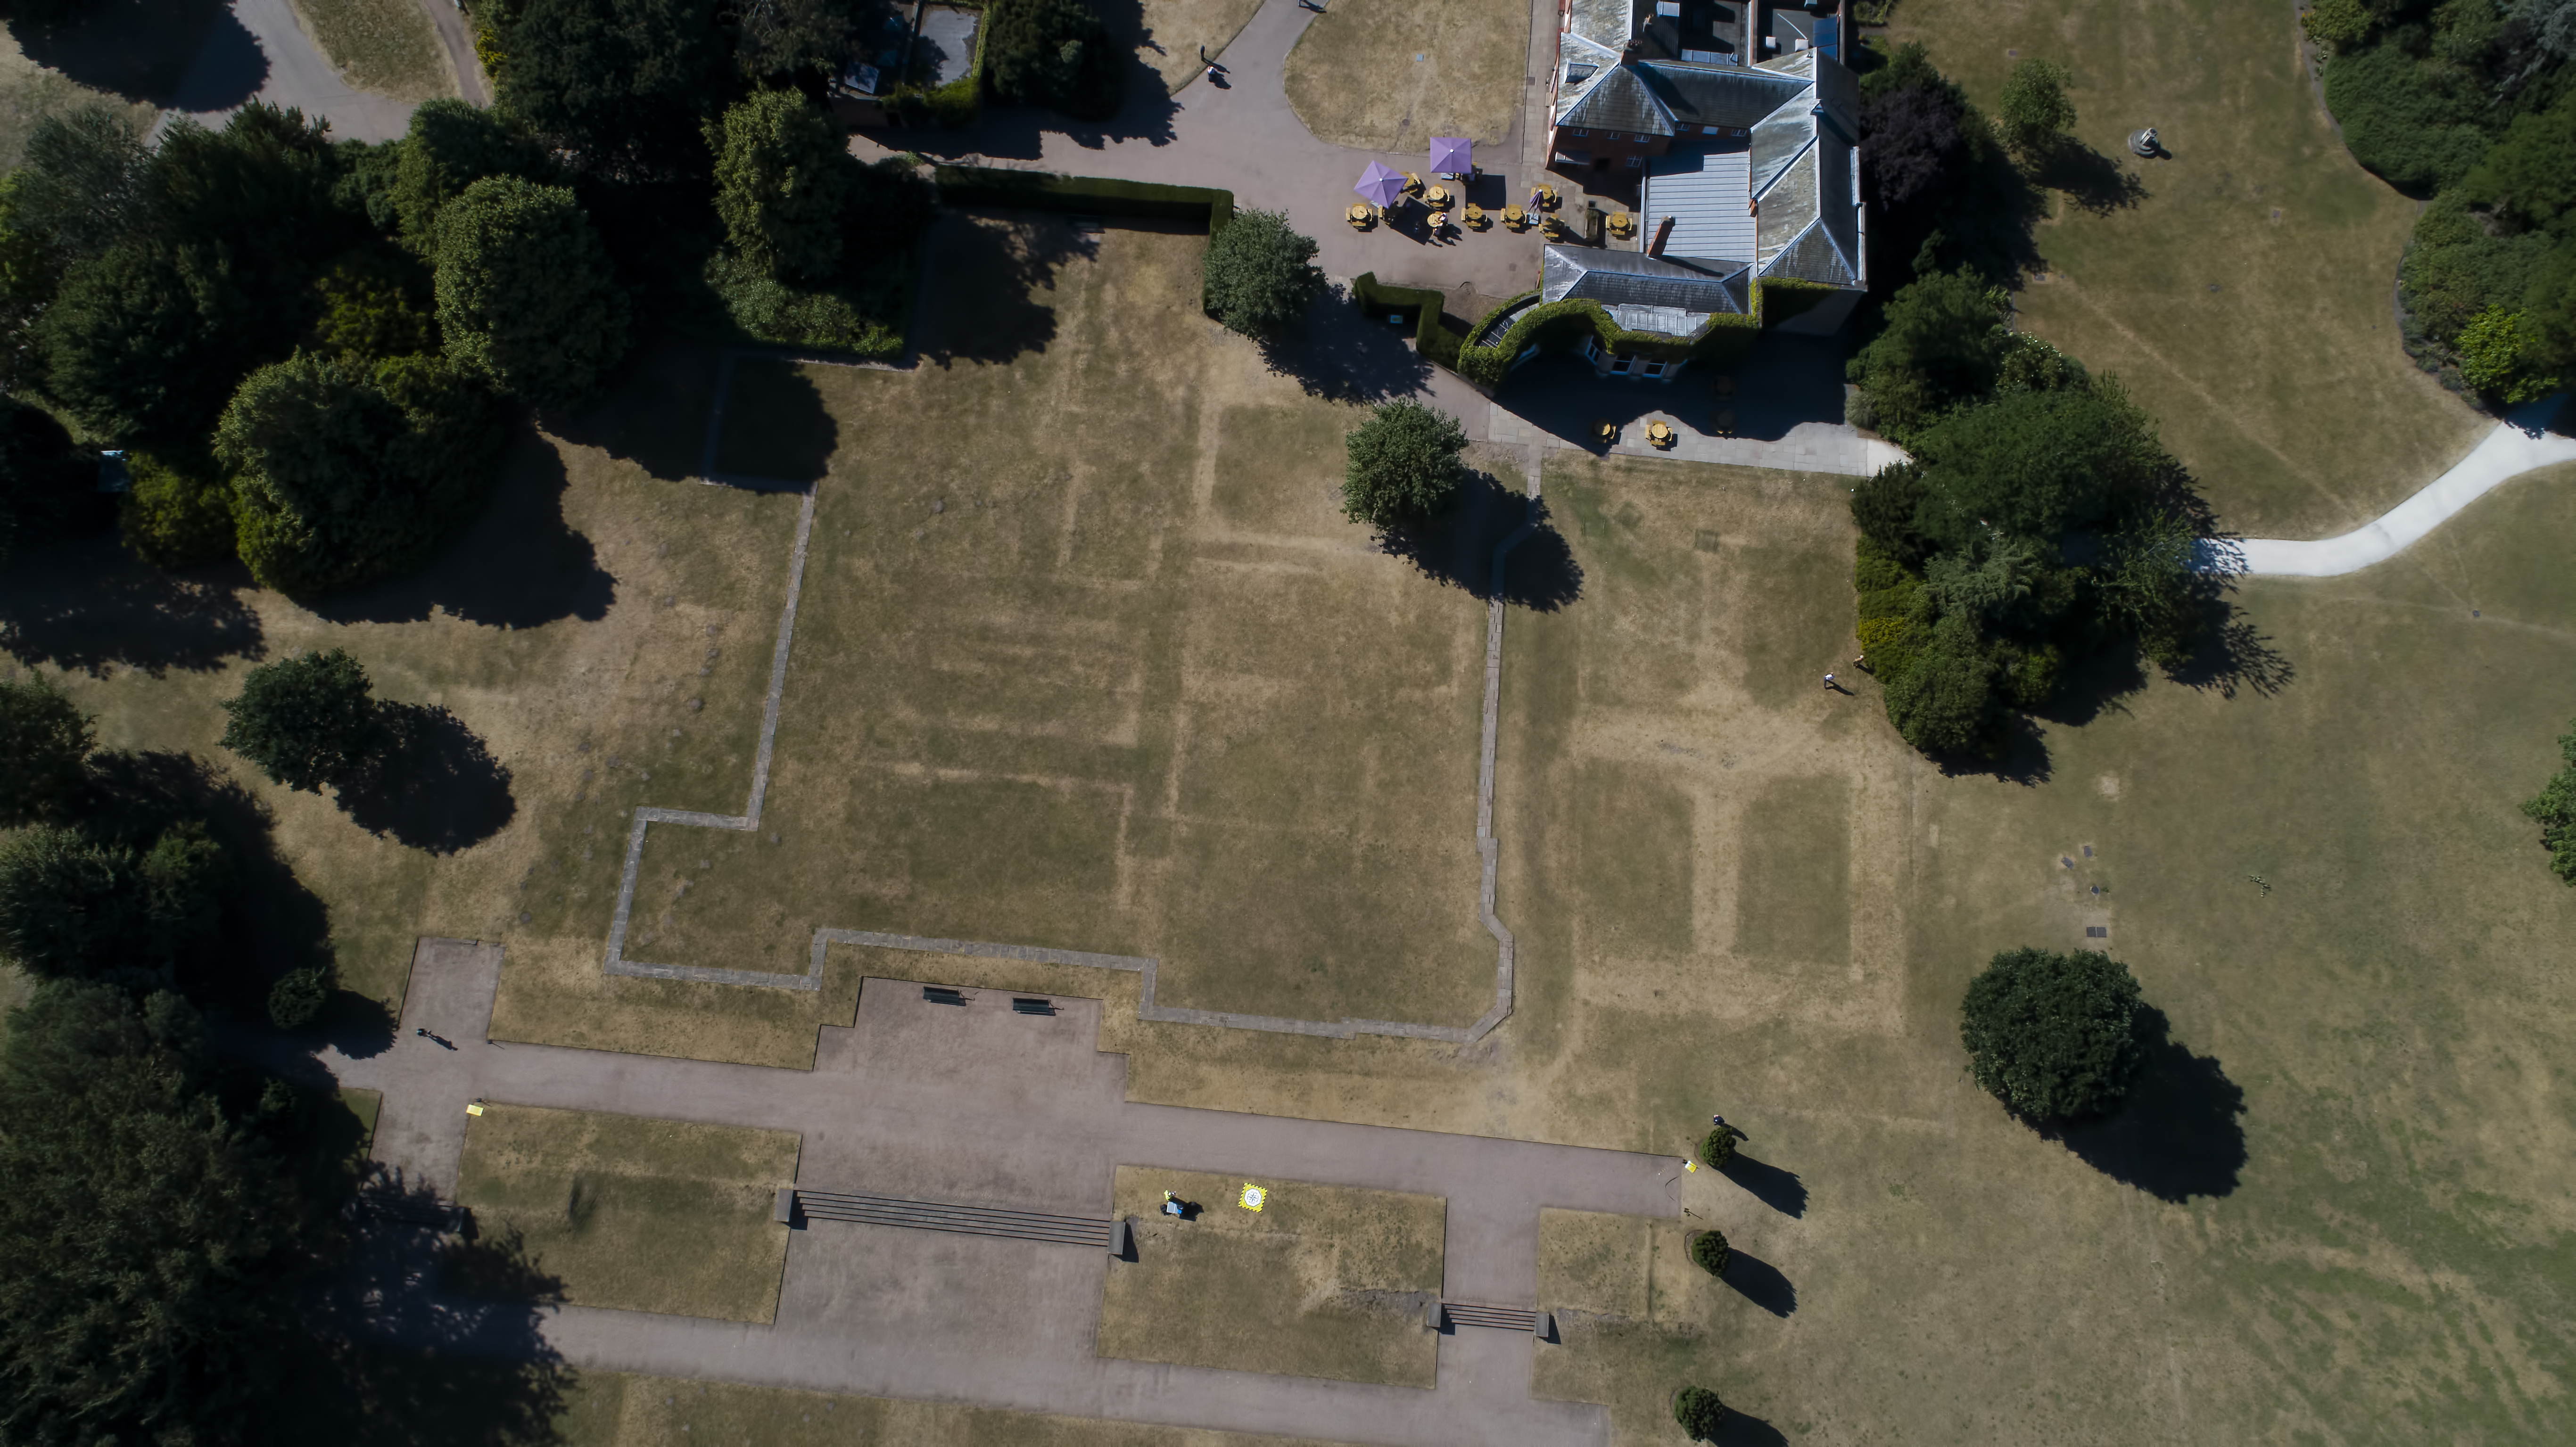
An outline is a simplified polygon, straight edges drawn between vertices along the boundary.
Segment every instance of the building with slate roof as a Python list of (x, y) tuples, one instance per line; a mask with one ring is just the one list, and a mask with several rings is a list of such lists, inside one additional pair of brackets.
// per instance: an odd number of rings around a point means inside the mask
[(1838, 329), (1867, 288), (1864, 214), (1858, 189), (1858, 79), (1839, 59), (1840, 35), (1833, 0), (1795, 11), (1760, 0), (1562, 0), (1560, 41), (1551, 99), (1550, 168), (1594, 184), (1630, 177), (1637, 184), (1645, 254), (1568, 246), (1546, 248), (1544, 300), (1590, 297), (1660, 324), (1623, 327), (1691, 336), (1716, 312), (1745, 310), (1757, 280), (1796, 280), (1830, 288), (1837, 294), (1779, 325), (1781, 330), (1826, 334)]

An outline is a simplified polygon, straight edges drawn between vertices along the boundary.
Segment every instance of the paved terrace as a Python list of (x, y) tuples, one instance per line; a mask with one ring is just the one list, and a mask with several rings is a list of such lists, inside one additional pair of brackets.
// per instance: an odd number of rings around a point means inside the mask
[[(918, 983), (867, 979), (853, 1028), (825, 1028), (812, 1072), (492, 1042), (487, 1027), (502, 954), (499, 944), (423, 940), (394, 1044), (363, 1060), (325, 1051), (320, 1061), (343, 1085), (383, 1091), (375, 1154), (417, 1186), (452, 1192), (472, 1099), (800, 1132), (799, 1187), (1106, 1216), (1117, 1165), (1168, 1165), (1293, 1187), (1311, 1182), (1434, 1194), (1447, 1199), (1444, 1297), (1534, 1307), (1541, 1206), (1673, 1216), (1673, 1159), (1488, 1138), (1140, 1104), (1124, 1099), (1125, 1057), (1096, 1050), (1097, 1001), (1058, 998), (1055, 1016), (1015, 1014), (1006, 992), (976, 992), (966, 1008), (924, 1002)], [(1531, 1353), (1555, 1349), (1512, 1331), (1457, 1329), (1441, 1337), (1438, 1387), (1429, 1391), (1108, 1360), (1091, 1353), (1108, 1258), (1094, 1249), (818, 1221), (793, 1235), (774, 1326), (569, 1307), (544, 1314), (543, 1341), (577, 1366), (1171, 1424), (1397, 1444), (1607, 1442), (1603, 1409), (1530, 1397)]]

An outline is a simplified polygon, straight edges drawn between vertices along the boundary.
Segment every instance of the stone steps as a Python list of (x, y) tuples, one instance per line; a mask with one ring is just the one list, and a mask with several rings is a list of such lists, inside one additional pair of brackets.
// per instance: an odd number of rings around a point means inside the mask
[(1494, 1328), (1530, 1334), (1537, 1332), (1540, 1314), (1532, 1309), (1471, 1303), (1443, 1301), (1440, 1306), (1443, 1316), (1453, 1326)]
[(1103, 1218), (910, 1200), (853, 1193), (824, 1192), (795, 1188), (794, 1204), (809, 1220), (892, 1226), (1087, 1247), (1096, 1250), (1116, 1249), (1118, 1222)]

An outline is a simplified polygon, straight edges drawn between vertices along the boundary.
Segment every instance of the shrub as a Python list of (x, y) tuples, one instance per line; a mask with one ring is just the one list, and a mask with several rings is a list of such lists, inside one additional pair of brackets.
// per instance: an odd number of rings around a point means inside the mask
[(2567, 885), (2576, 886), (2576, 726), (2558, 740), (2566, 766), (2548, 780), (2539, 794), (2521, 804), (2521, 811), (2541, 827), (2541, 842), (2549, 854), (2549, 866)]
[(228, 478), (210, 454), (200, 449), (197, 454), (132, 451), (127, 458), (131, 487), (120, 501), (120, 533), (128, 549), (153, 566), (173, 570), (234, 557), (236, 527)]
[(233, 492), (239, 554), (261, 583), (296, 596), (311, 596), (416, 566), (480, 502), (497, 465), (502, 436), (498, 402), (482, 386), (432, 357), (402, 357), (369, 366), (301, 352), (246, 379), (218, 426), (214, 451), (236, 470)]
[(905, 340), (899, 327), (873, 313), (899, 304), (900, 295), (889, 295), (880, 287), (872, 294), (853, 287), (797, 287), (771, 277), (733, 255), (720, 253), (709, 259), (703, 275), (736, 326), (755, 338), (784, 345), (854, 353), (867, 356), (891, 356), (901, 351)]
[(986, 33), (982, 43), (993, 93), (1009, 102), (1054, 108), (1078, 119), (1106, 120), (1119, 109), (1124, 57), (1112, 43), (1102, 18), (1080, 0), (997, 0), (985, 14)]
[(1743, 1138), (1742, 1133), (1729, 1126), (1717, 1124), (1707, 1133), (1700, 1145), (1700, 1156), (1704, 1163), (1714, 1169), (1723, 1169), (1733, 1158), (1737, 1143)]
[(1890, 719), (1908, 744), (1925, 753), (2001, 755), (2003, 746), (1994, 712), (1995, 663), (1979, 646), (1972, 620), (1957, 619), (1954, 626), (1936, 626), (1913, 657), (1895, 674), (1882, 673), (1885, 703)]
[(1993, 393), (2006, 356), (2014, 345), (2004, 325), (2005, 296), (1966, 271), (1928, 274), (1898, 290), (1885, 304), (1883, 330), (1848, 363), (1848, 375), (1869, 397), (1881, 431), (1903, 443), (1947, 412)]
[(2450, 67), (2416, 61), (2395, 43), (2383, 43), (2369, 50), (2335, 56), (2326, 66), (2324, 86), (2327, 105), (2340, 124), (2349, 150), (2357, 162), (2400, 188), (2421, 194), (2448, 186), (2468, 174), (2486, 153), (2488, 136), (2478, 123), (2489, 115), (2489, 101), (2476, 77)]
[(2315, 0), (2300, 16), (2302, 28), (2308, 37), (2331, 52), (2340, 53), (2357, 50), (2364, 45), (2376, 29), (2377, 17), (2363, 0)]
[(2076, 1119), (2105, 1113), (2120, 1104), (2143, 1057), (2135, 1022), (2141, 1003), (2139, 984), (2125, 967), (2096, 951), (2058, 953), (2026, 948), (1999, 953), (1971, 982), (1962, 1005), (1962, 1036), (1974, 1080), (2018, 1114), (2041, 1122)]
[(553, 165), (544, 147), (509, 113), (475, 106), (452, 96), (425, 100), (412, 114), (405, 137), (396, 144), (395, 162), (385, 195), (403, 241), (424, 256), (435, 258), (441, 211), (475, 182), (496, 175), (542, 180), (552, 177)]
[(477, 181), (441, 213), (435, 289), (447, 356), (462, 370), (543, 407), (574, 407), (595, 396), (629, 345), (628, 308), (597, 233), (569, 190), (499, 175)]
[(2056, 145), (2077, 118), (2074, 106), (2065, 93), (2071, 79), (2064, 67), (2043, 58), (2022, 59), (2009, 74), (2000, 95), (1999, 116), (2006, 137), (2016, 150), (2026, 155), (2037, 155)]
[(1731, 1261), (1731, 1252), (1728, 1242), (1721, 1232), (1712, 1229), (1695, 1233), (1689, 1241), (1688, 1254), (1691, 1261), (1713, 1276), (1723, 1276)]
[(221, 743), (254, 763), (270, 780), (294, 790), (319, 792), (324, 786), (343, 783), (357, 773), (383, 745), (387, 734), (362, 666), (342, 649), (322, 653), (309, 652), (249, 670), (240, 695), (221, 704), (229, 718)]
[(2542, 373), (2535, 364), (2539, 347), (2535, 329), (2523, 313), (2490, 305), (2461, 330), (2457, 342), (2462, 376), (2471, 387), (2508, 404), (2519, 404), (2543, 398), (2558, 388), (2558, 377)]
[(1204, 309), (1232, 331), (1258, 338), (1272, 337), (1297, 318), (1323, 293), (1326, 283), (1323, 273), (1310, 263), (1317, 250), (1316, 242), (1291, 230), (1283, 211), (1239, 211), (1223, 231), (1212, 236), (1204, 258)]
[(860, 163), (848, 153), (846, 135), (834, 120), (793, 90), (764, 90), (729, 108), (721, 119), (706, 126), (707, 141), (715, 152), (716, 208), (732, 250), (746, 263), (783, 281), (824, 282), (841, 272), (844, 250), (840, 226), (852, 205)]
[(89, 720), (72, 702), (37, 675), (24, 680), (0, 679), (0, 828), (12, 828), (63, 814), (79, 796), (84, 782), (83, 761), (96, 744)]
[(291, 1031), (303, 1028), (319, 1017), (328, 1002), (331, 990), (329, 976), (322, 967), (304, 967), (287, 972), (275, 981), (266, 1000), (269, 1017), (278, 1028)]
[(2428, 342), (2447, 354), (2471, 320), (2491, 307), (2516, 308), (2523, 303), (2534, 272), (2551, 252), (2551, 237), (2535, 232), (2514, 233), (2472, 208), (2463, 187), (2438, 195), (2420, 214), (2400, 267), (2401, 294), (2411, 341)]
[(1691, 1386), (1682, 1389), (1675, 1398), (1674, 1417), (1691, 1441), (1713, 1441), (1725, 1418), (1726, 1408), (1717, 1393), (1701, 1387)]
[(1454, 417), (1409, 398), (1379, 405), (1346, 439), (1346, 470), (1342, 493), (1345, 518), (1383, 528), (1427, 519), (1446, 507), (1461, 480), (1460, 456), (1468, 440)]

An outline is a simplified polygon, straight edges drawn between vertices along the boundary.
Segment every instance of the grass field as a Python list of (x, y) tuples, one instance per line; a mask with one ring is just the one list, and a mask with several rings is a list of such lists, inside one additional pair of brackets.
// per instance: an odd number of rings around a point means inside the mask
[(754, 1322), (773, 1320), (789, 1230), (772, 1219), (775, 1191), (794, 1179), (800, 1139), (792, 1133), (493, 1103), (468, 1124), (456, 1196), (486, 1230), (518, 1232), (537, 1269), (561, 1281), (565, 1300), (576, 1304)]
[[(1110, 1265), (1096, 1344), (1099, 1355), (1184, 1365), (1431, 1388), (1437, 1375), (1438, 1337), (1423, 1328), (1424, 1306), (1441, 1292), (1446, 1203), (1439, 1197), (1292, 1182), (1259, 1182), (1269, 1192), (1259, 1213), (1239, 1206), (1242, 1179), (1139, 1166), (1120, 1166), (1115, 1179), (1112, 1214), (1135, 1219), (1135, 1261)], [(1179, 1220), (1158, 1213), (1166, 1190), (1203, 1208), (1194, 1220)]]
[(1462, 136), (1484, 145), (1502, 141), (1522, 102), (1531, 10), (1524, 0), (1340, 0), (1309, 23), (1285, 64), (1284, 83), (1292, 108), (1313, 134), (1334, 144), (1390, 151), (1426, 149), (1432, 136)]
[(456, 84), (447, 56), (428, 17), (415, 0), (290, 0), (298, 23), (352, 87), (413, 101), (454, 93)]
[[(1218, 57), (1259, 8), (1259, 0), (1142, 0), (1135, 13), (1141, 33), (1134, 44), (1138, 62), (1156, 75), (1166, 92), (1176, 91), (1205, 68), (1199, 57), (1202, 47), (1210, 57)], [(1113, 7), (1107, 16), (1114, 29), (1124, 7)]]
[[(1049, 1447), (1291, 1447), (1292, 1439), (979, 1409), (951, 1404), (834, 1395), (721, 1383), (608, 1373), (586, 1373), (577, 1381), (555, 1426), (562, 1447), (705, 1447), (711, 1443), (757, 1442), (764, 1447)], [(1298, 1437), (1295, 1447), (1332, 1447), (1316, 1439)]]
[[(1532, 1392), (1543, 1398), (1600, 1402), (1612, 1407), (1614, 1430), (1622, 1443), (1682, 1440), (1665, 1401), (1680, 1385), (1712, 1385), (1694, 1375), (1701, 1358), (1763, 1308), (1687, 1259), (1694, 1222), (1544, 1209), (1541, 1214), (1538, 1274), (1539, 1301), (1556, 1315), (1560, 1347), (1534, 1355)], [(1761, 1275), (1759, 1259), (1746, 1252), (1728, 1273), (1741, 1284)]]
[(128, 112), (138, 130), (148, 130), (157, 117), (157, 110), (149, 101), (131, 100), (110, 92), (83, 85), (56, 69), (45, 68), (27, 56), (12, 36), (0, 35), (0, 170), (14, 169), (23, 157), (26, 139), (37, 123), (45, 117), (86, 102), (100, 103)]
[[(2402, 354), (2393, 313), (2395, 270), (2418, 208), (2351, 161), (2304, 71), (2294, 7), (2195, 0), (2000, 0), (1904, 0), (1889, 38), (1925, 42), (1934, 61), (1989, 111), (2017, 58), (2051, 58), (2072, 70), (2077, 136), (2099, 163), (2078, 168), (2098, 206), (2071, 204), (2063, 192), (2035, 239), (2047, 270), (2017, 293), (2020, 324), (2126, 380), (2229, 527), (2252, 536), (2327, 537), (2367, 522), (2459, 460), (2488, 424)], [(2124, 149), (2128, 132), (2153, 124), (2171, 157), (2140, 163)], [(2114, 164), (2142, 189), (2124, 202), (2110, 179)]]

